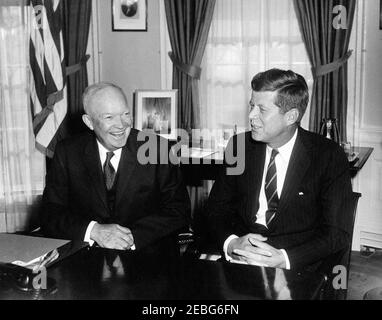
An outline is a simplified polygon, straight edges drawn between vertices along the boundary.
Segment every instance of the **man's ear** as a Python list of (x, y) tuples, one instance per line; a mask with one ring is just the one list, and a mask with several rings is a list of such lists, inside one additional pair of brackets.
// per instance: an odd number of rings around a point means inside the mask
[(91, 130), (93, 130), (93, 125), (92, 120), (90, 116), (86, 114), (84, 114), (83, 116), (82, 114), (82, 119), (86, 126)]
[(297, 122), (299, 117), (299, 112), (297, 108), (293, 108), (286, 113), (286, 117), (287, 125), (291, 125)]

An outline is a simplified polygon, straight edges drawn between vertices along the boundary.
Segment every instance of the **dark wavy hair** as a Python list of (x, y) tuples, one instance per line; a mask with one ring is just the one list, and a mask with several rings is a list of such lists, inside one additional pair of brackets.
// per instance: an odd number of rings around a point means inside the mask
[(300, 75), (290, 70), (282, 70), (274, 68), (257, 74), (252, 78), (251, 85), (253, 91), (260, 92), (266, 91), (277, 92), (277, 95), (274, 104), (280, 108), (282, 113), (285, 113), (295, 107), (299, 112), (299, 117), (297, 121), (299, 124), (306, 110), (309, 100), (308, 86), (304, 78)]

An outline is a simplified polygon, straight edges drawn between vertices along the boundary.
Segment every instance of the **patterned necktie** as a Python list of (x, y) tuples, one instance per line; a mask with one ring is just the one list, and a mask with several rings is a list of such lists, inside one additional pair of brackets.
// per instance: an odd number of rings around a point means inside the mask
[(268, 209), (266, 212), (266, 221), (267, 227), (272, 220), (273, 220), (276, 215), (278, 207), (279, 201), (277, 190), (277, 174), (276, 167), (275, 158), (279, 152), (277, 149), (273, 149), (272, 152), (267, 171), (265, 182), (265, 193), (267, 201)]
[(106, 187), (109, 192), (113, 186), (113, 185), (115, 178), (116, 175), (115, 170), (110, 161), (114, 154), (113, 152), (107, 152), (107, 154), (106, 161), (105, 161), (103, 169), (104, 169), (104, 176)]

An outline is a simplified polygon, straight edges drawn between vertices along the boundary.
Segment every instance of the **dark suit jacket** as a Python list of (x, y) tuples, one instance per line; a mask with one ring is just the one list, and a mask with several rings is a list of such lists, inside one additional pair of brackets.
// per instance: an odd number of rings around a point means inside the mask
[[(46, 178), (46, 186), (43, 197), (42, 229), (46, 236), (83, 240), (88, 224), (93, 220), (102, 223), (116, 223), (131, 229), (137, 250), (144, 247), (172, 233), (188, 224), (190, 205), (190, 201), (178, 167), (170, 164), (151, 164), (141, 165), (137, 160), (138, 149), (144, 142), (137, 141), (138, 130), (132, 129), (126, 144), (122, 150), (117, 176), (115, 211), (110, 213), (107, 205), (106, 190), (101, 165), (97, 143), (94, 135), (89, 133), (63, 141), (57, 145), (52, 163)], [(153, 140), (158, 142), (157, 159), (164, 152), (168, 152), (167, 148), (159, 149), (159, 140), (163, 143), (165, 139), (155, 136)]]
[[(347, 246), (349, 240), (352, 220), (351, 211), (347, 209), (347, 203), (352, 191), (348, 162), (342, 149), (335, 143), (321, 136), (299, 128), (297, 137), (290, 160), (280, 200), (278, 213), (269, 226), (267, 243), (279, 249), (285, 249), (290, 260), (291, 268), (295, 269), (315, 263)], [(248, 233), (259, 233), (259, 229), (255, 222), (257, 211), (259, 207), (259, 196), (265, 160), (266, 144), (254, 141), (251, 137), (251, 133), (247, 132), (244, 137), (245, 141), (245, 169), (242, 175), (230, 176), (225, 174), (225, 168), (221, 172), (212, 189), (207, 206), (207, 212), (212, 232), (216, 237), (220, 249), (229, 235), (234, 234), (242, 236)], [(236, 148), (239, 140), (236, 136), (231, 140), (228, 148)]]

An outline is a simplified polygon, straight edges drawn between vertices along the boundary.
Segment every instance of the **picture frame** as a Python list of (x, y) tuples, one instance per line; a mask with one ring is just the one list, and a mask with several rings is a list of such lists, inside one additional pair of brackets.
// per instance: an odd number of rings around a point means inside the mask
[(147, 0), (112, 0), (112, 31), (147, 31)]
[(177, 140), (177, 114), (178, 90), (174, 89), (175, 90), (135, 90), (134, 127), (139, 130), (152, 132), (170, 140)]
[(379, 17), (379, 29), (382, 30), (382, 0), (380, 0), (380, 4)]

